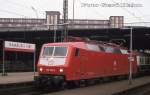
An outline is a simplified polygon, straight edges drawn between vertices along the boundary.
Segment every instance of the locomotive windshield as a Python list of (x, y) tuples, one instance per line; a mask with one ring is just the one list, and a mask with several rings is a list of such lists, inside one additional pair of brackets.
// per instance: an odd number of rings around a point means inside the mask
[(43, 54), (43, 56), (52, 56), (61, 57), (65, 57), (67, 53), (67, 47), (54, 46), (52, 47), (44, 47)]
[(55, 47), (45, 47), (43, 52), (43, 56), (52, 56), (52, 55), (54, 48)]

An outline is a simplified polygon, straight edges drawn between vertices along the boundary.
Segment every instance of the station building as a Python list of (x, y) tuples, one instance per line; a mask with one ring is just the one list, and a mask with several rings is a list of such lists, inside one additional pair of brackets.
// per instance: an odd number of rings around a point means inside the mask
[[(60, 18), (61, 15), (60, 12), (56, 11), (46, 11), (46, 17), (44, 18), (0, 18), (0, 31), (9, 31), (32, 30), (52, 30), (56, 29), (58, 30), (63, 28), (63, 19)], [(69, 30), (78, 29), (96, 29), (113, 28), (123, 28), (124, 26), (124, 17), (122, 16), (111, 16), (106, 20), (99, 20), (83, 19), (68, 19), (67, 25)]]

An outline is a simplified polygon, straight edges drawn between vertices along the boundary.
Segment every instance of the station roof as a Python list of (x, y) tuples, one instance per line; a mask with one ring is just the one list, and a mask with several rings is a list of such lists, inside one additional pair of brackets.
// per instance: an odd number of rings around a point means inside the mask
[[(117, 41), (122, 40), (125, 47), (129, 47), (130, 43), (130, 29), (113, 29), (107, 28), (109, 29), (100, 29), (76, 30), (69, 30), (68, 33), (69, 36), (82, 37), (87, 37), (93, 40), (104, 41)], [(35, 43), (40, 46), (45, 43), (53, 42), (54, 36), (54, 31), (42, 30), (39, 31), (37, 30), (33, 31), (10, 31), (0, 32), (0, 39), (2, 39), (12, 41), (26, 42)], [(149, 45), (150, 37), (150, 27), (136, 27), (134, 28), (133, 29), (133, 48), (136, 49), (150, 49), (150, 43)], [(61, 37), (62, 30), (61, 32), (61, 30), (57, 30), (59, 31), (56, 31), (57, 36), (57, 40), (55, 41), (60, 41)]]

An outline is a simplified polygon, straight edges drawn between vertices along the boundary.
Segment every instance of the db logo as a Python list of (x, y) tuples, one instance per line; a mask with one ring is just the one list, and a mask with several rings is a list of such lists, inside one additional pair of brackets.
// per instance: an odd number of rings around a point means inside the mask
[(48, 59), (48, 65), (53, 65), (54, 64), (54, 60), (50, 59), (49, 61)]

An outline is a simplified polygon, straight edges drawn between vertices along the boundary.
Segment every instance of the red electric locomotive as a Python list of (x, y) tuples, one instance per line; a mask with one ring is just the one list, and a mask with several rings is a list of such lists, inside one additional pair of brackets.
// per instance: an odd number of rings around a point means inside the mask
[[(92, 79), (97, 79), (101, 78), (110, 77), (125, 76), (129, 74), (129, 55), (128, 50), (117, 45), (111, 43), (95, 42), (88, 42), (81, 41), (77, 42), (70, 42), (52, 43), (44, 44), (42, 48), (37, 67), (38, 73), (39, 75), (35, 77), (35, 81), (38, 86), (51, 85), (51, 86), (58, 85), (56, 86), (62, 85), (65, 83), (76, 83)], [(135, 74), (138, 72), (137, 62), (136, 55), (133, 55), (132, 66), (132, 73)]]

